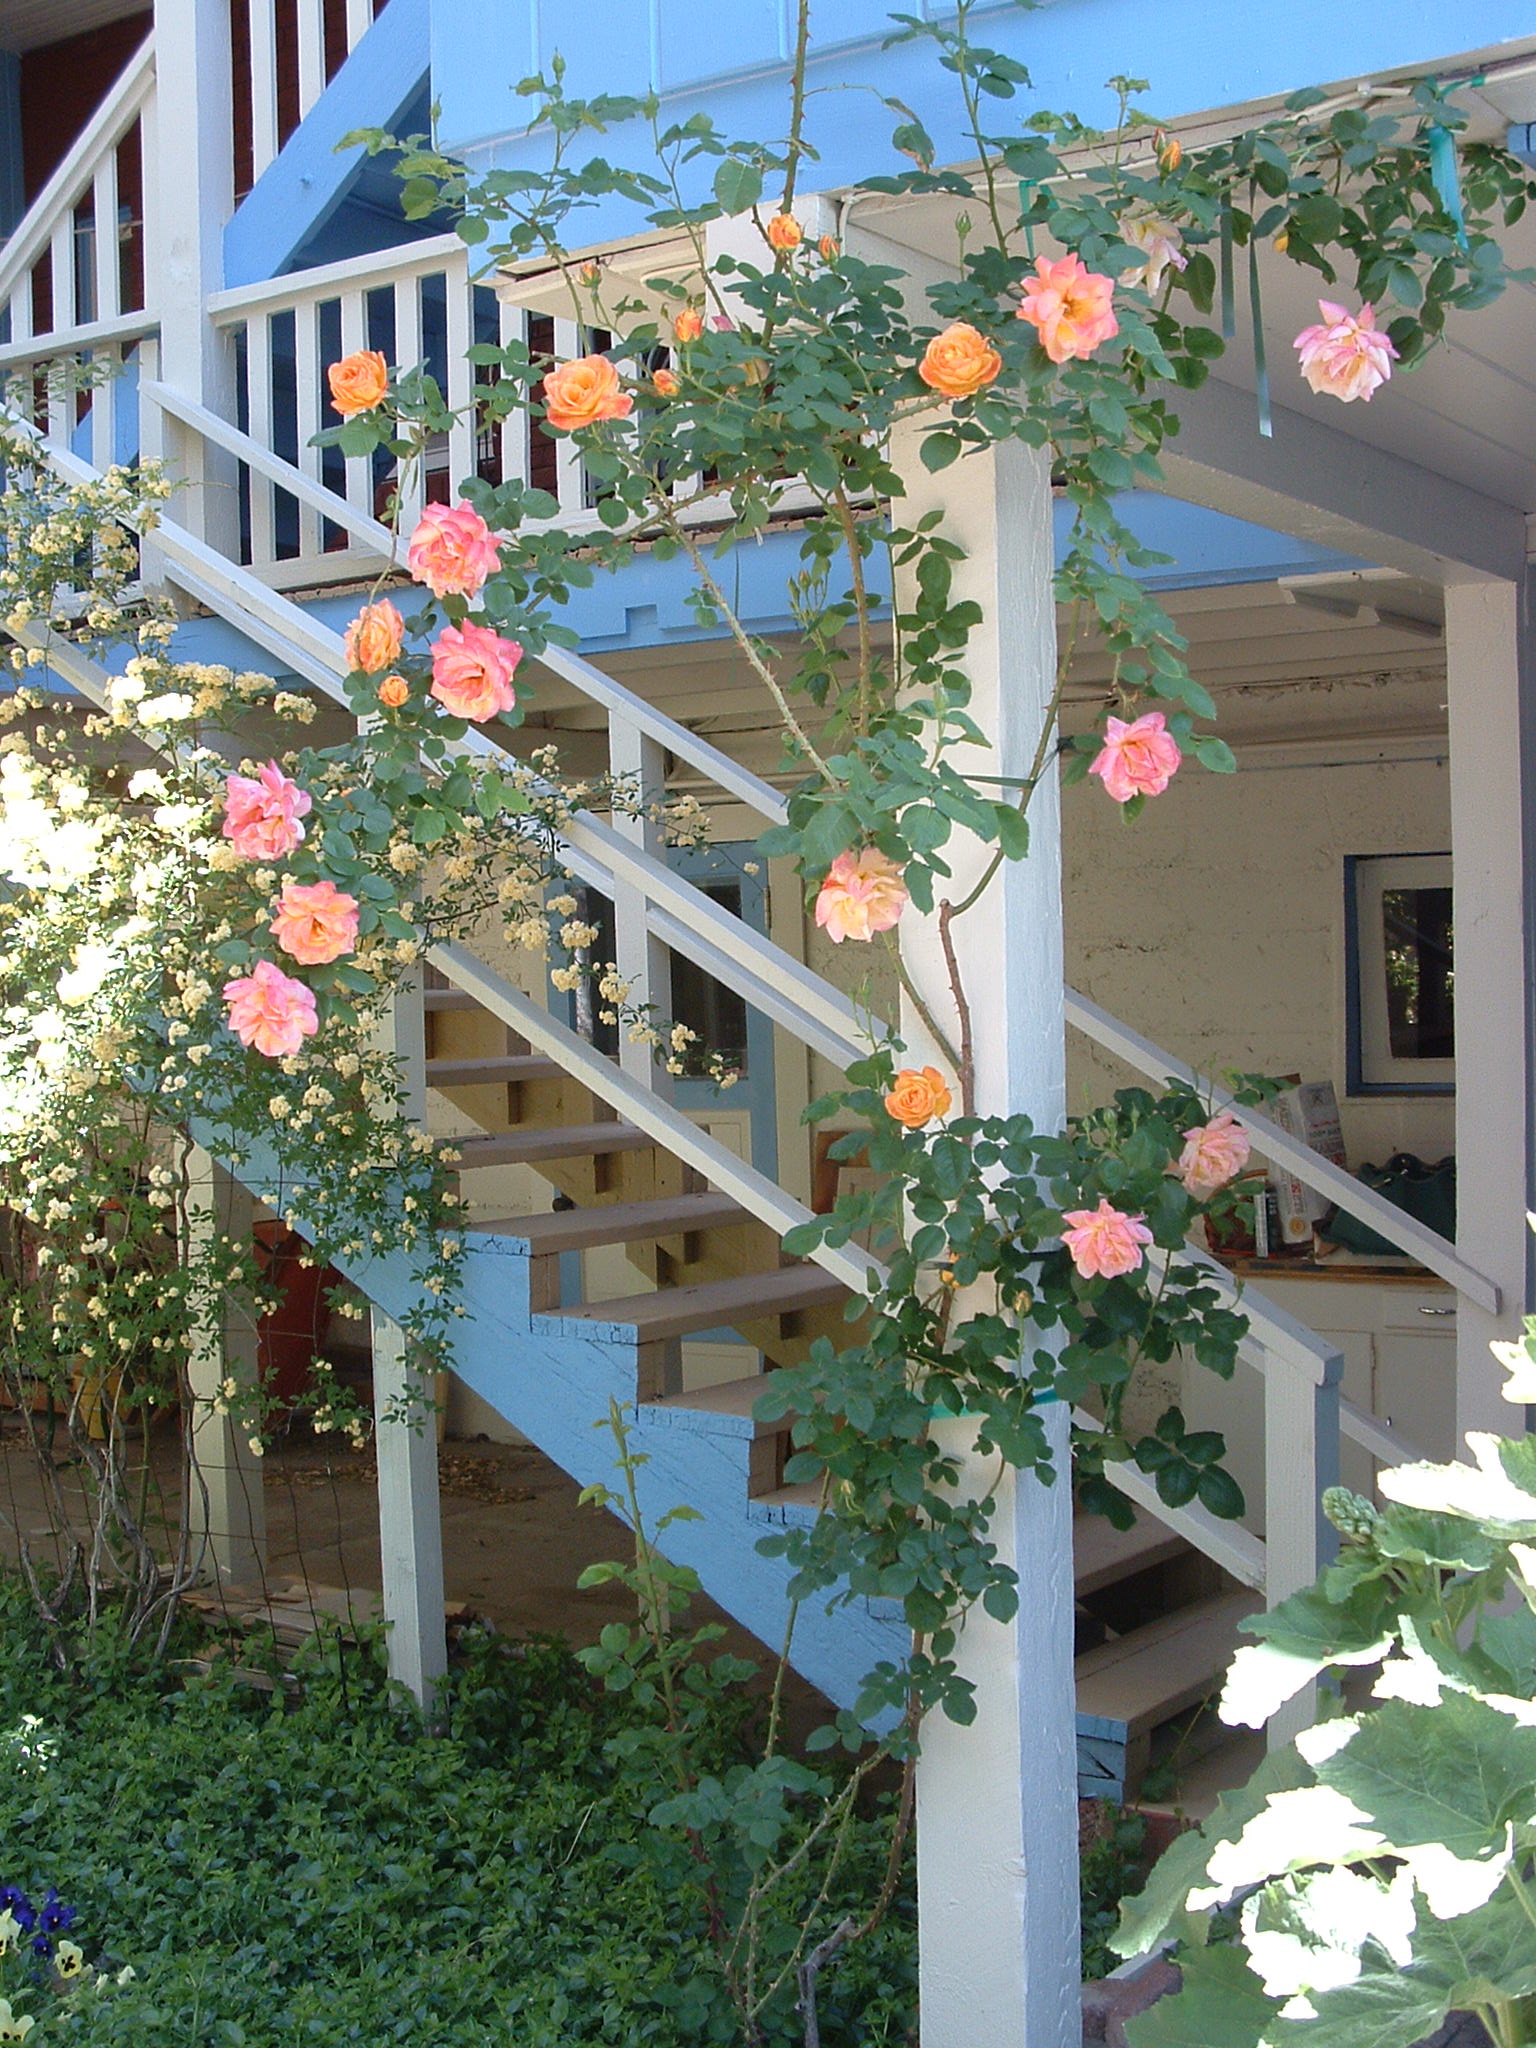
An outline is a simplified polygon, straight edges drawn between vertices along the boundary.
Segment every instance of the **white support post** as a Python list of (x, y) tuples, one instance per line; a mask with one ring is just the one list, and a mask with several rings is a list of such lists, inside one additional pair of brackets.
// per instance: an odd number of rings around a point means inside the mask
[[(614, 892), (616, 966), (629, 988), (628, 1002), (636, 1006), (650, 1005), (658, 1019), (671, 1020), (670, 951), (649, 930), (647, 901), (643, 891), (619, 881)], [(648, 808), (662, 799), (665, 792), (666, 758), (661, 746), (628, 721), (614, 714), (610, 720), (610, 768)], [(627, 1031), (620, 1030), (620, 1069), (654, 1093), (671, 1100), (671, 1078), (646, 1044), (631, 1042)], [(612, 821), (615, 832), (654, 860), (666, 861), (663, 828), (649, 815), (625, 816), (615, 810)]]
[[(1265, 1461), (1265, 1595), (1270, 1608), (1311, 1583), (1337, 1550), (1337, 1535), (1320, 1508), (1323, 1491), (1339, 1483), (1339, 1407), (1344, 1355), (1336, 1349), (1320, 1359), (1311, 1354), (1296, 1359), (1266, 1345), (1264, 1369)], [(1316, 1688), (1309, 1685), (1289, 1701), (1267, 1724), (1267, 1744), (1272, 1749), (1285, 1746), (1316, 1717)]]
[[(165, 117), (146, 125), (146, 185), (154, 194), (155, 247), (148, 288), (160, 318), (160, 375), (170, 388), (232, 422), (237, 417), (233, 338), (215, 328), (206, 313), (207, 297), (223, 284), (223, 231), (233, 209), (233, 156), (230, 136), (231, 74), (231, 11), (203, 0), (155, 0), (157, 96)], [(166, 421), (166, 449), (183, 487), (173, 504), (171, 517), (233, 559), (238, 556), (239, 506), (235, 463), (205, 440)]]
[(1455, 944), (1457, 1247), (1464, 1258), (1495, 1281), (1503, 1301), (1496, 1315), (1459, 1296), (1457, 1307), (1456, 1438), (1460, 1456), (1468, 1429), (1519, 1434), (1521, 1412), (1500, 1398), (1505, 1375), (1488, 1351), (1490, 1339), (1517, 1335), (1525, 1302), (1528, 1232), (1525, 1220), (1532, 1103), (1526, 1028), (1524, 851), (1531, 825), (1522, 765), (1520, 683), (1523, 592), (1512, 582), (1480, 581), (1450, 585), (1445, 592)]
[[(205, 1563), (219, 1584), (260, 1582), (265, 1562), (266, 1534), (261, 1458), (249, 1448), (256, 1423), (241, 1411), (242, 1400), (250, 1400), (257, 1385), (257, 1335), (251, 1313), (224, 1297), (220, 1328), (202, 1327), (193, 1344), (188, 1367), (192, 1403), (192, 1474), (188, 1513), (192, 1542), (206, 1542)], [(235, 1243), (250, 1244), (253, 1206), (250, 1195), (200, 1147), (193, 1147), (189, 1161), (188, 1228), (194, 1238), (193, 1254), (222, 1234)], [(233, 1379), (237, 1389), (233, 1415), (220, 1390), (226, 1379)]]
[[(435, 1691), (447, 1667), (437, 1439), (431, 1377), (422, 1372), (399, 1325), (376, 1308), (372, 1314), (373, 1378), (384, 1613), (389, 1626), (389, 1675), (408, 1689), (426, 1713), (432, 1713)], [(405, 1086), (405, 1114), (414, 1125), (423, 1122), (425, 1111), (425, 1025), (420, 982), (400, 989), (393, 1005), (395, 1049)]]
[[(1054, 1486), (1007, 1471), (997, 1486), (993, 1539), (1020, 1579), (1021, 1610), (1006, 1627), (977, 1610), (967, 1618), (958, 1653), (962, 1673), (976, 1686), (977, 1720), (963, 1729), (935, 1715), (925, 1726), (918, 1776), (917, 1847), (923, 2048), (1081, 2048), (1069, 1411), (1059, 1403), (1045, 1415), (1057, 1472)], [(1055, 679), (1054, 564), (1048, 458), (1014, 443), (967, 459), (939, 480), (922, 469), (910, 430), (897, 454), (910, 494), (895, 510), (902, 526), (942, 503), (949, 532), (968, 552), (955, 574), (955, 596), (975, 598), (984, 614), (966, 655), (973, 715), (993, 742), (991, 760), (968, 748), (966, 766), (1016, 778), (1026, 775)], [(982, 907), (952, 927), (972, 1010), (978, 1110), (982, 1113), (1027, 1113), (1038, 1128), (1059, 1129), (1065, 1116), (1065, 1044), (1058, 790), (1048, 777), (1031, 806), (1030, 858), (1005, 864)], [(902, 952), (916, 984), (943, 1027), (953, 1035), (956, 1015), (934, 920), (909, 915), (902, 927)], [(957, 840), (944, 850), (955, 872), (949, 893), (958, 902), (985, 864), (983, 849)], [(913, 1014), (903, 1012), (908, 1061), (953, 1066)], [(960, 1482), (976, 1493), (992, 1483), (997, 1464), (969, 1456)]]

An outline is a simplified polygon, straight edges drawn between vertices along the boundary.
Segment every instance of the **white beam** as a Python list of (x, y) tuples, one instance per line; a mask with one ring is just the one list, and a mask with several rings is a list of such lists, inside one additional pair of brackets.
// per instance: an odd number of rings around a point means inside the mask
[[(984, 2041), (1019, 2048), (1078, 2048), (1081, 2041), (1069, 1410), (1063, 1403), (1045, 1411), (1058, 1480), (1049, 1488), (968, 1451), (964, 1423), (951, 1425), (967, 1491), (994, 1490), (993, 1541), (1021, 1581), (1021, 1611), (1007, 1627), (977, 1610), (968, 1616), (957, 1656), (976, 1689), (977, 1718), (965, 1729), (934, 1715), (924, 1728), (917, 1811), (921, 2002), (925, 2048), (975, 2048)], [(902, 525), (942, 503), (949, 535), (967, 551), (955, 574), (955, 598), (975, 598), (984, 616), (966, 651), (972, 714), (993, 740), (994, 761), (966, 760), (1007, 777), (1027, 773), (1056, 674), (1052, 520), (1048, 463), (1043, 453), (1014, 444), (970, 458), (937, 480), (922, 469), (910, 429), (895, 450), (910, 495), (896, 510)], [(981, 1114), (1023, 1112), (1043, 1129), (1060, 1129), (1066, 1115), (1059, 803), (1055, 779), (1047, 777), (1032, 804), (1029, 860), (1005, 864), (982, 908), (952, 927), (974, 1019), (977, 1105)], [(955, 1014), (935, 921), (907, 917), (901, 937), (909, 969), (936, 1016), (952, 1031)], [(983, 848), (958, 841), (945, 849), (957, 902), (986, 861)], [(902, 1019), (909, 1060), (953, 1067), (910, 1012)]]
[(1459, 1253), (1497, 1282), (1503, 1301), (1497, 1314), (1462, 1295), (1457, 1304), (1457, 1447), (1469, 1428), (1516, 1434), (1520, 1413), (1500, 1398), (1503, 1373), (1487, 1352), (1490, 1339), (1516, 1335), (1525, 1294), (1527, 1246), (1527, 1162), (1532, 1106), (1526, 1035), (1524, 860), (1529, 792), (1523, 787), (1520, 692), (1523, 581), (1462, 584), (1448, 589), (1446, 615), (1455, 944), (1457, 1243)]
[(1442, 581), (1467, 572), (1516, 580), (1524, 574), (1524, 513), (1420, 466), (1406, 457), (1371, 446), (1310, 416), (1276, 404), (1272, 440), (1258, 435), (1254, 396), (1212, 378), (1198, 393), (1177, 392), (1173, 401), (1181, 429), (1160, 456), (1165, 488), (1171, 495), (1411, 574)]
[[(265, 1561), (266, 1539), (262, 1463), (250, 1447), (259, 1425), (255, 1413), (242, 1413), (242, 1404), (252, 1401), (257, 1383), (257, 1333), (250, 1313), (220, 1294), (209, 1318), (199, 1326), (189, 1350), (188, 1375), (193, 1408), (188, 1516), (193, 1541), (206, 1543), (205, 1562), (218, 1584), (259, 1582)], [(253, 1206), (249, 1193), (197, 1145), (188, 1160), (188, 1227), (196, 1249), (206, 1258), (220, 1235), (248, 1246), (252, 1238)], [(236, 1381), (235, 1416), (220, 1391), (227, 1377)]]

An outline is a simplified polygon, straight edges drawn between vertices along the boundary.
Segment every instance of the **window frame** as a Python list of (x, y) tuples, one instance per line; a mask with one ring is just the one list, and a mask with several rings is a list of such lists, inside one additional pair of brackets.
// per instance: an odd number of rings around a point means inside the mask
[(1386, 967), (1380, 907), (1383, 895), (1390, 889), (1451, 887), (1455, 895), (1450, 851), (1345, 856), (1344, 863), (1346, 1006), (1346, 1094), (1352, 1097), (1409, 1096), (1452, 1096), (1455, 1092), (1455, 1059), (1402, 1059), (1391, 1054), (1386, 994)]

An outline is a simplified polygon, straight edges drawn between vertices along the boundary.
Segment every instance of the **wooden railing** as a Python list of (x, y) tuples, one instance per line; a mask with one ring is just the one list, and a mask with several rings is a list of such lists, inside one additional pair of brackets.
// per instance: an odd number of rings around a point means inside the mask
[(324, 0), (231, 0), (231, 24), (235, 53), (235, 97), (232, 126), (235, 150), (235, 192), (241, 195), (255, 183), (320, 97), (330, 79), (366, 33), (383, 0), (344, 0), (344, 6), (327, 7)]
[(137, 344), (155, 330), (153, 221), (146, 217), (147, 165), (152, 161), (155, 111), (154, 39), (142, 45), (0, 252), (0, 383), (20, 393), (22, 408), (56, 446), (82, 442), (98, 469), (137, 453), (138, 441), (132, 394)]

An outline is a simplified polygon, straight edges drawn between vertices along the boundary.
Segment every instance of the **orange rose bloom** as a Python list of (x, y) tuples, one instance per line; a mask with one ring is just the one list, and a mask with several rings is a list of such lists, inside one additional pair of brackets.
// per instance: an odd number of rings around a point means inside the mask
[(929, 342), (918, 371), (921, 380), (952, 401), (972, 396), (996, 379), (1002, 369), (1002, 359), (996, 347), (968, 323), (956, 322)]
[(553, 369), (542, 381), (548, 423), (559, 430), (572, 431), (607, 420), (627, 417), (633, 409), (633, 397), (621, 389), (618, 373), (612, 361), (600, 355), (588, 355)]
[(768, 242), (775, 251), (788, 254), (798, 248), (803, 240), (803, 228), (792, 213), (782, 212), (770, 217), (765, 231)]
[(920, 1129), (935, 1117), (944, 1117), (951, 1107), (952, 1097), (939, 1070), (926, 1065), (922, 1070), (902, 1069), (896, 1076), (892, 1091), (885, 1096), (885, 1106), (891, 1117), (909, 1129)]
[(388, 368), (384, 356), (377, 351), (360, 350), (329, 366), (327, 374), (334, 409), (346, 419), (377, 408), (386, 397), (388, 385)]
[(829, 234), (821, 236), (818, 245), (819, 252), (823, 260), (829, 263), (833, 262), (839, 254), (839, 246), (835, 237)]
[(389, 709), (399, 709), (409, 701), (410, 687), (403, 676), (393, 672), (379, 684), (377, 694), (379, 702)]
[(696, 309), (689, 307), (680, 312), (673, 321), (673, 333), (679, 343), (686, 344), (698, 338), (703, 333), (703, 315)]
[(665, 398), (676, 397), (681, 387), (677, 376), (669, 368), (661, 367), (654, 372), (652, 380), (653, 386), (657, 394)]
[(390, 666), (400, 653), (405, 624), (397, 608), (386, 599), (365, 606), (347, 630), (344, 639), (345, 656), (351, 670), (375, 675)]

